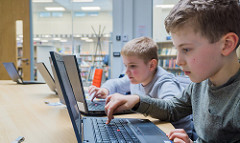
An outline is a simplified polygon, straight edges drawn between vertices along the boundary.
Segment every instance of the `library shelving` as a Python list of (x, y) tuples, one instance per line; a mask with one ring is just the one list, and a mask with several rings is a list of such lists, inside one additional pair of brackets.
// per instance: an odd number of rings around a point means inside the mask
[[(19, 74), (23, 77), (24, 77), (22, 65), (24, 61), (26, 64), (30, 64), (30, 60), (28, 59), (24, 59), (23, 56), (23, 47), (22, 45), (18, 45), (17, 48), (17, 67), (16, 65)], [(36, 63), (37, 59), (36, 52), (37, 54), (37, 49), (35, 45), (34, 47), (34, 63)], [(34, 69), (34, 80), (37, 80), (37, 70), (35, 66)]]
[(185, 74), (181, 71), (181, 69), (176, 63), (177, 51), (175, 47), (173, 45), (172, 41), (171, 40), (167, 41), (157, 42), (159, 48), (158, 51), (159, 65), (166, 70), (176, 75), (181, 75)]
[(107, 67), (104, 63), (103, 61), (105, 56), (107, 55), (105, 54), (96, 54), (98, 55), (92, 54), (80, 54), (80, 63), (81, 75), (84, 81), (85, 80), (89, 80), (91, 81), (92, 77), (89, 77), (89, 76), (94, 74), (89, 74), (93, 69), (95, 67), (99, 68), (103, 68), (105, 74), (106, 73), (108, 72), (108, 68)]

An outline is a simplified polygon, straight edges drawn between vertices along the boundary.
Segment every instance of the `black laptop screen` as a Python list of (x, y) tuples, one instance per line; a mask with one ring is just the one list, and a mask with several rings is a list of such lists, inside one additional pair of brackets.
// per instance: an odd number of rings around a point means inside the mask
[[(56, 52), (52, 53), (50, 52), (52, 58), (53, 64), (55, 68), (58, 80), (59, 80), (60, 85), (65, 101), (68, 111), (69, 114), (74, 128), (74, 130), (78, 140), (81, 140), (81, 117), (77, 102), (74, 95), (72, 88), (72, 87), (68, 78), (68, 76), (63, 62), (59, 54), (55, 53)], [(57, 54), (57, 58), (56, 56)]]
[(18, 73), (18, 72), (14, 64), (15, 63), (10, 62), (8, 63), (3, 63), (4, 66), (12, 80), (16, 82), (22, 83), (22, 80)]

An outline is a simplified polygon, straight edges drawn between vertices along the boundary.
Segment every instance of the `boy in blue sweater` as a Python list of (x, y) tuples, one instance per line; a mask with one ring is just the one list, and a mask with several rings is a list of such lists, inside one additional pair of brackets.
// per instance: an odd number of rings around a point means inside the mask
[[(154, 100), (159, 99), (163, 99), (167, 100), (179, 94), (183, 91), (183, 88), (173, 74), (166, 71), (158, 65), (158, 56), (157, 52), (158, 48), (156, 43), (152, 39), (145, 37), (141, 37), (132, 40), (125, 44), (121, 51), (122, 59), (123, 57), (123, 62), (126, 67), (126, 74), (123, 78), (111, 79), (107, 81), (99, 88), (93, 86), (89, 87), (89, 94), (95, 93), (93, 97), (102, 98), (106, 98), (110, 94), (122, 95), (125, 97), (131, 98), (131, 95), (126, 96), (125, 93), (129, 92), (132, 94), (136, 94), (148, 97)], [(192, 137), (192, 129), (193, 127), (190, 116), (186, 116), (172, 123), (175, 128), (184, 128), (188, 135)], [(154, 114), (148, 114), (155, 118)]]
[[(159, 99), (155, 100), (146, 96), (134, 95), (130, 98), (122, 96), (111, 95), (107, 97), (105, 109), (108, 116), (108, 124), (113, 117), (114, 112), (128, 109), (132, 109), (141, 113), (151, 114), (155, 113), (156, 117), (162, 120), (175, 121), (187, 115), (193, 114), (194, 127), (199, 138), (195, 141), (200, 143), (205, 142), (212, 142), (231, 143), (240, 142), (240, 66), (236, 52), (237, 47), (239, 46), (240, 26), (240, 10), (238, 0), (180, 0), (172, 10), (165, 20), (166, 29), (172, 36), (173, 42), (178, 51), (177, 58), (177, 63), (193, 82), (180, 95), (168, 100)], [(185, 131), (181, 129), (177, 129), (172, 131), (168, 134), (169, 138), (178, 143), (183, 142), (189, 143), (193, 142), (187, 135)]]

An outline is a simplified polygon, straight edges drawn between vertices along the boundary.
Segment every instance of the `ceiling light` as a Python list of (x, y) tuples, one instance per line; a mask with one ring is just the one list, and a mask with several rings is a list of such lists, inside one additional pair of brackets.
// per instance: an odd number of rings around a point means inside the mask
[(67, 40), (65, 39), (61, 39), (60, 42), (67, 42)]
[(45, 7), (45, 10), (50, 11), (65, 11), (65, 8), (61, 7)]
[(40, 41), (40, 38), (33, 38), (34, 41)]
[(53, 2), (53, 0), (34, 0), (31, 2), (42, 3)]
[(74, 37), (82, 37), (79, 35), (74, 35)]
[(53, 40), (61, 40), (61, 38), (53, 38)]
[(41, 42), (46, 43), (49, 41), (47, 40), (41, 40)]
[(82, 37), (81, 40), (88, 40), (90, 38), (86, 37)]
[(84, 40), (87, 42), (93, 42), (93, 39), (86, 39), (88, 40)]
[(72, 2), (93, 2), (93, 0), (72, 0)]
[(97, 6), (95, 7), (81, 7), (81, 10), (86, 11), (96, 11), (101, 10), (101, 8)]
[(157, 8), (169, 9), (174, 7), (174, 5), (156, 5)]

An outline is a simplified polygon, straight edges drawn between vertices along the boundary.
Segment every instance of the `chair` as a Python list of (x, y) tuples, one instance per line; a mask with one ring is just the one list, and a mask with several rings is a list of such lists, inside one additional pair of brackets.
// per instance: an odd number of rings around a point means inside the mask
[(97, 86), (95, 87), (100, 87), (101, 85), (103, 70), (104, 69), (95, 69), (94, 76), (92, 81), (92, 85)]

